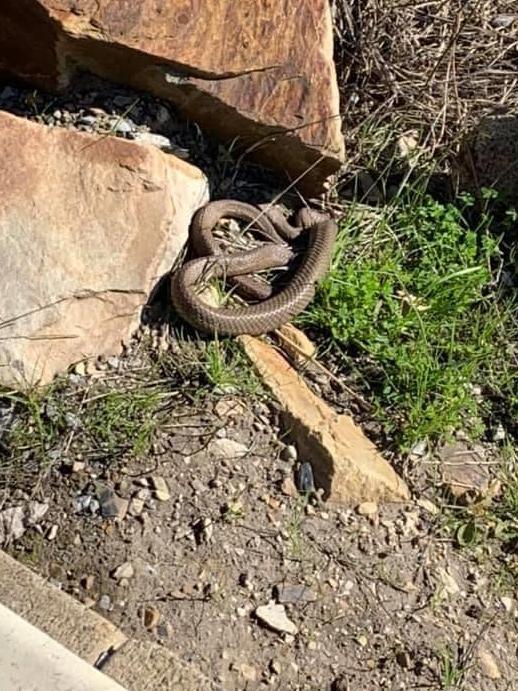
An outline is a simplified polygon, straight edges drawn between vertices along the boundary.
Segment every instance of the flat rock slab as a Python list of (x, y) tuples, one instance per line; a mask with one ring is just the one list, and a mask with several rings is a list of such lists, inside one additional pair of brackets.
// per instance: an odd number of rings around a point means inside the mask
[(276, 349), (260, 339), (249, 336), (239, 336), (239, 340), (261, 377), (281, 405), (286, 429), (297, 445), (300, 460), (311, 463), (317, 488), (323, 489), (325, 498), (331, 501), (353, 504), (369, 501), (406, 501), (410, 496), (406, 485), (349, 416), (337, 414), (321, 399), (312, 392), (300, 376)]
[(0, 602), (34, 626), (40, 629), (77, 655), (91, 664), (95, 664), (100, 656), (111, 650), (116, 649), (125, 642), (126, 636), (112, 624), (68, 595), (49, 585), (39, 576), (0, 550)]
[(52, 129), (0, 112), (0, 255), (2, 259), (0, 278), (0, 385), (20, 387), (49, 382), (55, 374), (82, 359), (121, 352), (121, 342), (128, 338), (138, 324), (142, 308), (155, 284), (171, 267), (186, 242), (190, 221), (194, 212), (208, 200), (207, 182), (198, 169), (151, 146), (143, 146), (112, 137), (94, 137), (61, 129)]
[(294, 0), (253, 2), (236, 2), (232, 0), (145, 0), (129, 3), (124, 0), (3, 0), (0, 9), (0, 68), (48, 89), (66, 87), (78, 67), (104, 77), (135, 86), (172, 101), (187, 116), (242, 150), (249, 149), (256, 158), (287, 173), (291, 180), (309, 170), (300, 187), (316, 194), (326, 178), (338, 169), (345, 155), (341, 127), (338, 89), (333, 58), (333, 36), (331, 10), (327, 0)]

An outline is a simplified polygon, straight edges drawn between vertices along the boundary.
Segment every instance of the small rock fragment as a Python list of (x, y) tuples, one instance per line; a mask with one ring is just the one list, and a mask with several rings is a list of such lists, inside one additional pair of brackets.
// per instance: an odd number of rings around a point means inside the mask
[(134, 496), (130, 501), (128, 511), (129, 514), (136, 517), (141, 515), (144, 509), (145, 504), (144, 500), (138, 497), (139, 496)]
[(297, 473), (297, 486), (299, 491), (305, 493), (310, 493), (315, 491), (315, 487), (313, 474), (313, 470), (311, 464), (307, 462), (303, 462), (300, 466)]
[(100, 597), (98, 604), (100, 608), (106, 611), (109, 611), (112, 607), (112, 605), (111, 600), (109, 596), (105, 594)]
[(289, 620), (286, 614), (284, 606), (271, 601), (266, 605), (260, 606), (256, 608), (255, 613), (257, 617), (260, 621), (268, 626), (273, 630), (281, 633), (285, 633), (293, 635), (297, 634), (298, 630), (295, 624)]
[(47, 538), (50, 542), (56, 538), (58, 531), (58, 525), (54, 524), (55, 525), (52, 525), (47, 534)]
[(484, 675), (490, 679), (496, 680), (501, 678), (501, 674), (495, 659), (493, 655), (487, 650), (483, 648), (478, 650), (477, 656), (480, 664), (480, 667)]
[(257, 672), (256, 668), (248, 664), (244, 663), (240, 665), (239, 670), (243, 678), (247, 681), (253, 682), (257, 681)]
[(161, 149), (166, 151), (171, 150), (171, 141), (169, 138), (159, 134), (148, 132), (136, 132), (133, 137), (134, 141), (135, 141), (141, 144), (155, 146)]
[(410, 451), (410, 455), (416, 457), (422, 457), (426, 454), (427, 450), (427, 440), (421, 440), (414, 445)]
[(284, 479), (282, 483), (281, 488), (282, 493), (286, 496), (293, 497), (297, 497), (298, 493), (297, 489), (292, 477), (290, 476)]
[(285, 461), (292, 463), (297, 462), (298, 455), (296, 446), (292, 445), (286, 445), (281, 452), (281, 458)]
[(442, 465), (442, 479), (444, 484), (453, 498), (468, 503), (487, 491), (489, 484), (489, 475), (486, 466), (482, 464), (479, 455), (464, 444), (459, 443), (452, 445), (444, 445), (439, 452)]
[(444, 592), (449, 595), (456, 595), (460, 593), (460, 588), (457, 582), (451, 573), (442, 567), (437, 567), (437, 573), (443, 587)]
[(134, 573), (134, 568), (132, 562), (125, 562), (120, 565), (114, 569), (111, 575), (115, 580), (120, 581), (123, 579), (129, 579), (133, 577)]
[(26, 505), (11, 507), (0, 512), (0, 546), (4, 543), (16, 540), (22, 537), (28, 527), (36, 525), (44, 517), (48, 510), (49, 506), (47, 503), (43, 503), (32, 501)]
[(375, 502), (364, 502), (359, 504), (357, 508), (357, 513), (362, 516), (369, 517), (373, 516), (378, 513), (378, 504)]
[(313, 602), (317, 600), (315, 593), (305, 584), (279, 584), (274, 587), (274, 592), (276, 599), (279, 604), (296, 603), (304, 603)]
[(103, 488), (98, 495), (100, 505), (101, 513), (104, 518), (115, 518), (122, 520), (125, 516), (127, 512), (129, 504), (128, 500), (121, 497), (116, 494), (112, 488)]
[(94, 586), (95, 581), (95, 577), (90, 574), (88, 575), (83, 576), (80, 582), (83, 588), (88, 591), (92, 590)]
[(507, 596), (502, 596), (500, 599), (505, 609), (509, 614), (516, 615), (518, 612), (517, 602), (514, 598)]
[(160, 619), (160, 613), (156, 607), (150, 606), (146, 606), (144, 610), (144, 615), (143, 617), (145, 629), (152, 630), (158, 626)]
[(167, 484), (164, 478), (159, 476), (151, 476), (150, 479), (150, 484), (154, 492), (154, 496), (160, 501), (164, 502), (169, 500), (171, 495)]
[(230, 458), (242, 457), (248, 453), (248, 447), (245, 445), (232, 439), (224, 438), (214, 439), (209, 446), (209, 450), (219, 456), (224, 456)]

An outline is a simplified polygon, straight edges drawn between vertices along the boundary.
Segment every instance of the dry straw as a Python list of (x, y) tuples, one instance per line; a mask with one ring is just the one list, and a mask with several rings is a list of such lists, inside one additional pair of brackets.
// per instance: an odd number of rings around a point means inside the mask
[(461, 137), (485, 116), (506, 113), (518, 114), (518, 0), (431, 0), (419, 2), (407, 0), (334, 0), (332, 4), (335, 22), (335, 52), (339, 76), (344, 116), (344, 129), (349, 148), (364, 156), (360, 134), (368, 122), (400, 136), (412, 130), (418, 133), (421, 146), (436, 158), (456, 150)]

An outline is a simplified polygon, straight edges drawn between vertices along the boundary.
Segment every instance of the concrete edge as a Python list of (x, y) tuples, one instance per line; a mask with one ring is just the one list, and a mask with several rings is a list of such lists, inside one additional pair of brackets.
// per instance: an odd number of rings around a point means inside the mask
[[(156, 643), (129, 639), (123, 632), (110, 622), (78, 601), (72, 596), (53, 586), (42, 577), (4, 552), (0, 550), (0, 640), (4, 640), (4, 629), (9, 619), (10, 632), (32, 628), (31, 640), (45, 640), (49, 651), (56, 651), (55, 661), (75, 656), (78, 671), (81, 666), (78, 657), (99, 676), (100, 674), (93, 666), (98, 665), (102, 672), (116, 681), (102, 684), (102, 676), (96, 678), (96, 684), (89, 687), (77, 685), (62, 686), (30, 686), (20, 684), (25, 678), (17, 677), (18, 687), (12, 685), (13, 689), (39, 688), (46, 689), (65, 689), (103, 691), (145, 691), (215, 691), (219, 688), (197, 670), (195, 666), (180, 659), (171, 651)], [(19, 666), (16, 654), (6, 658), (0, 651), (0, 679), (4, 678), (3, 666)], [(19, 654), (29, 658), (35, 651), (27, 652), (26, 645)], [(48, 671), (51, 679), (56, 668), (49, 665)]]

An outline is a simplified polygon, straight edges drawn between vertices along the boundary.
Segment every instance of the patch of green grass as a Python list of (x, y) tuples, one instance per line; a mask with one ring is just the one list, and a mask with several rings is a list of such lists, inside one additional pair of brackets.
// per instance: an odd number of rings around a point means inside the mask
[(447, 645), (440, 652), (440, 683), (441, 689), (459, 689), (463, 681), (466, 670), (457, 650), (451, 646)]
[(103, 452), (107, 454), (123, 451), (139, 455), (145, 454), (149, 451), (158, 422), (158, 412), (160, 401), (159, 390), (142, 388), (124, 390), (112, 389), (101, 395), (92, 397), (91, 401), (86, 404), (82, 418), (85, 432), (89, 434), (96, 446)]
[(401, 448), (407, 450), (420, 439), (436, 440), (459, 426), (477, 436), (483, 431), (482, 418), (489, 412), (473, 393), (473, 386), (488, 387), (506, 400), (509, 411), (518, 411), (518, 371), (509, 362), (508, 347), (518, 331), (511, 302), (500, 297), (495, 277), (502, 264), (499, 240), (492, 232), (492, 216), (485, 212), (474, 225), (471, 219), (474, 200), (467, 195), (459, 198), (459, 206), (434, 200), (420, 189), (408, 187), (382, 209), (352, 208), (341, 226), (331, 270), (320, 286), (316, 300), (301, 320), (319, 328), (335, 347), (345, 370), (355, 366), (372, 399), (376, 415)]
[(159, 369), (162, 375), (181, 387), (185, 392), (189, 391), (189, 397), (197, 399), (210, 395), (245, 394), (252, 397), (265, 396), (265, 391), (259, 378), (253, 369), (250, 362), (239, 346), (233, 339), (221, 338), (205, 341), (193, 337), (178, 329), (174, 338), (176, 345), (173, 351), (164, 353), (159, 360)]
[(31, 475), (37, 475), (48, 471), (54, 459), (50, 456), (50, 451), (55, 447), (67, 425), (65, 406), (59, 392), (59, 381), (56, 384), (39, 390), (29, 390), (24, 393), (5, 394), (5, 399), (11, 401), (14, 406), (15, 420), (7, 433), (3, 436), (0, 460), (0, 485)]

